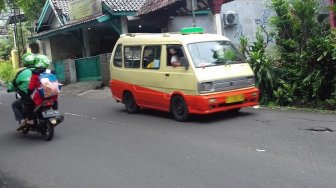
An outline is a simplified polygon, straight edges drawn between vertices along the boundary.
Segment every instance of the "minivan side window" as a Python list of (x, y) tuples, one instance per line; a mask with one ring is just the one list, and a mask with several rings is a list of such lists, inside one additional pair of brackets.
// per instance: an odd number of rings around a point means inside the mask
[(113, 65), (117, 67), (121, 67), (122, 65), (122, 46), (123, 45), (119, 44), (116, 49), (115, 52), (113, 59)]
[(125, 68), (140, 68), (141, 50), (141, 46), (127, 46), (125, 47), (124, 48), (124, 63)]
[(172, 61), (176, 61), (179, 64), (180, 63), (179, 60), (181, 57), (185, 57), (184, 51), (182, 45), (167, 45), (167, 66), (172, 66)]
[(145, 69), (159, 69), (160, 67), (161, 48), (161, 47), (162, 46), (146, 46), (144, 47), (143, 58), (142, 67)]

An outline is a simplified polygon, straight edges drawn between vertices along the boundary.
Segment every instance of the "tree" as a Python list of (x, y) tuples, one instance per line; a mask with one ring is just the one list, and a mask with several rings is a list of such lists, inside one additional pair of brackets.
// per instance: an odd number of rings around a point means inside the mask
[(3, 11), (4, 11), (9, 8), (15, 7), (19, 8), (24, 12), (27, 19), (32, 22), (38, 18), (42, 10), (44, 3), (45, 5), (46, 0), (0, 0), (0, 12)]
[[(39, 18), (40, 14), (42, 11), (43, 5), (45, 4), (46, 0), (0, 0), (0, 13), (5, 11), (9, 12), (8, 11), (14, 8), (16, 9), (20, 9), (22, 14), (23, 12), (26, 18), (25, 22), (19, 23), (13, 26), (8, 26), (9, 34), (10, 35), (9, 39), (9, 43), (12, 44), (16, 43), (18, 52), (19, 50), (20, 56), (24, 53), (26, 47), (27, 41), (27, 39), (30, 34), (29, 29), (30, 31), (35, 20)], [(3, 58), (7, 59), (7, 51), (3, 49), (7, 49), (7, 45), (3, 45), (0, 47), (2, 51), (3, 50), (4, 54), (0, 54)], [(13, 30), (15, 30), (16, 34), (15, 38), (17, 42), (14, 42)]]
[(13, 43), (9, 42), (8, 41), (7, 39), (3, 39), (1, 40), (0, 41), (0, 59), (7, 60), (8, 60), (11, 54), (12, 45), (11, 44)]
[[(293, 103), (305, 105), (307, 104), (316, 105), (327, 100), (332, 98), (336, 92), (336, 66), (334, 62), (334, 57), (333, 52), (335, 52), (334, 37), (331, 33), (328, 20), (320, 22), (317, 18), (319, 14), (319, 6), (316, 0), (271, 0), (271, 8), (275, 11), (276, 15), (270, 20), (276, 33), (276, 42), (281, 61), (278, 69), (281, 73), (278, 79), (281, 80), (277, 92), (282, 93), (292, 93), (290, 97), (297, 100), (287, 101), (282, 100), (283, 103)], [(293, 90), (288, 92), (288, 87)]]

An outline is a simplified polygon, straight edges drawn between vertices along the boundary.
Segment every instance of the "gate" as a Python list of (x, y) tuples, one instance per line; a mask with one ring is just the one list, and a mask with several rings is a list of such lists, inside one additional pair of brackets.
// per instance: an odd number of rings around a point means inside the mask
[(65, 68), (64, 63), (61, 59), (60, 61), (55, 61), (54, 64), (55, 71), (58, 81), (64, 82), (65, 80)]
[(100, 65), (100, 56), (93, 56), (93, 57), (77, 59), (75, 61), (77, 76), (77, 81), (81, 82), (86, 81), (95, 81), (102, 80)]

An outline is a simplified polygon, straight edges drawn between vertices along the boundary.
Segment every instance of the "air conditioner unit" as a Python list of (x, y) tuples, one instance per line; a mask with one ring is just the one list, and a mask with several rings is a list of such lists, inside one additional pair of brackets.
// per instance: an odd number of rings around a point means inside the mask
[(231, 11), (226, 12), (228, 13), (223, 14), (223, 16), (224, 26), (227, 27), (237, 25), (239, 22), (238, 13)]

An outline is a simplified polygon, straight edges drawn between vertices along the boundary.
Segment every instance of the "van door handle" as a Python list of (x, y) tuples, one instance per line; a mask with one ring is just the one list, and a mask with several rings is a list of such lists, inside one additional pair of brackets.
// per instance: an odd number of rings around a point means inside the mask
[(164, 75), (167, 76), (167, 77), (171, 75), (167, 73)]

